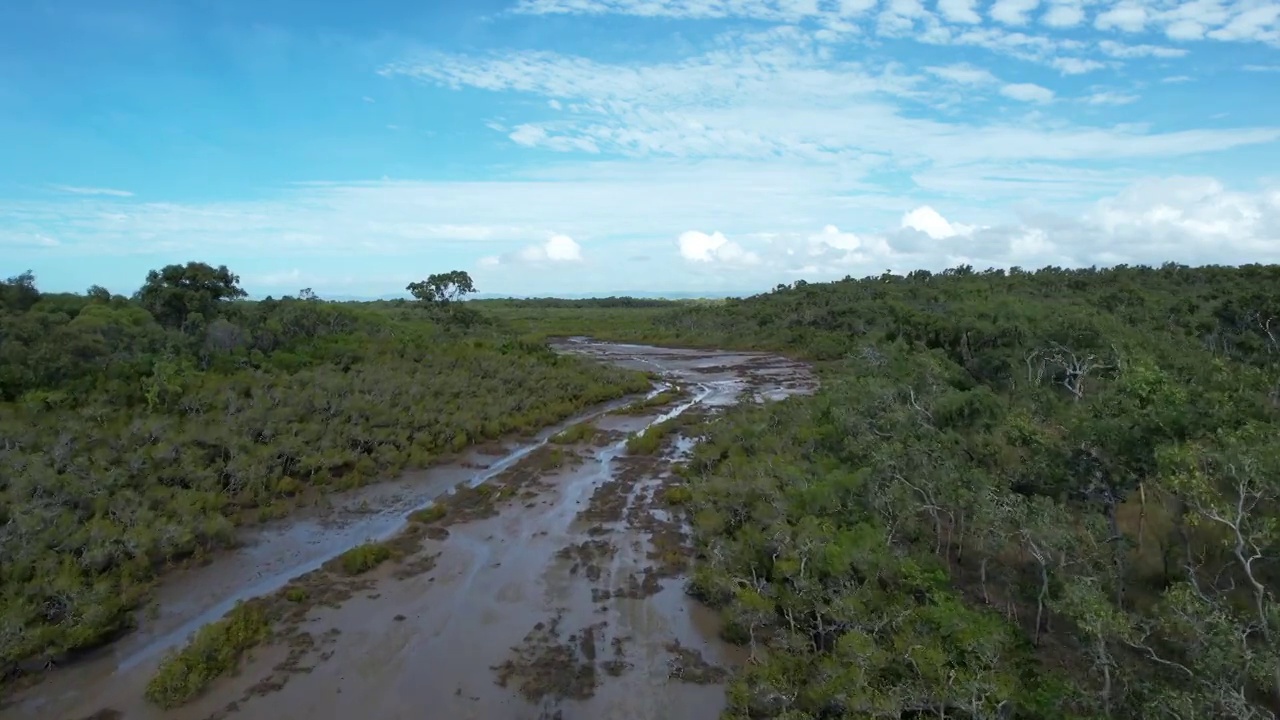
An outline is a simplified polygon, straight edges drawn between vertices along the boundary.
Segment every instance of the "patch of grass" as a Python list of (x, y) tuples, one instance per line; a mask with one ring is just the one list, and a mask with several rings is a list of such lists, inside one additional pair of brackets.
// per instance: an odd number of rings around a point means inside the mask
[(299, 587), (289, 587), (285, 592), (285, 597), (289, 602), (296, 603), (301, 603), (306, 601), (309, 597), (309, 593), (305, 588)]
[(592, 422), (588, 421), (573, 425), (554, 435), (550, 439), (550, 443), (561, 445), (569, 445), (589, 442), (593, 440), (598, 430)]
[(682, 388), (677, 387), (664, 390), (649, 398), (636, 401), (623, 408), (619, 413), (631, 415), (637, 415), (644, 414), (653, 409), (671, 404), (685, 397), (686, 393)]
[(692, 500), (692, 492), (688, 486), (684, 485), (673, 485), (664, 486), (659, 492), (662, 501), (671, 506), (677, 506), (686, 504)]
[(433, 523), (443, 519), (447, 515), (448, 511), (446, 507), (442, 504), (437, 503), (413, 512), (408, 516), (410, 521), (418, 523), (427, 524)]
[(165, 709), (174, 708), (194, 698), (219, 676), (237, 669), (246, 652), (265, 641), (270, 636), (270, 620), (265, 608), (260, 602), (248, 601), (239, 604), (223, 618), (200, 629), (180, 651), (170, 653), (164, 660), (146, 687), (145, 695), (148, 700)]
[(577, 456), (571, 450), (566, 452), (565, 450), (558, 448), (554, 448), (538, 457), (538, 468), (545, 472), (561, 468), (573, 461)]
[(350, 576), (358, 575), (372, 570), (391, 557), (392, 553), (390, 548), (382, 543), (366, 543), (346, 551), (337, 558), (339, 566), (344, 573)]
[(637, 455), (652, 455), (658, 452), (662, 445), (665, 437), (680, 426), (673, 419), (652, 425), (644, 431), (634, 434), (627, 440), (626, 448), (629, 453)]

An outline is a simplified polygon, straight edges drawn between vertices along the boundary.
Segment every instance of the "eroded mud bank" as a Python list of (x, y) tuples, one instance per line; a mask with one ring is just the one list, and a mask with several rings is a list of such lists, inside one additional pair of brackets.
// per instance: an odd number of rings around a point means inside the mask
[[(267, 526), (246, 539), (245, 547), (166, 581), (158, 594), (158, 615), (93, 660), (57, 672), (41, 685), (11, 699), (4, 716), (77, 720), (107, 710), (129, 720), (155, 718), (484, 718), (715, 718), (723, 703), (723, 677), (743, 656), (717, 639), (714, 615), (682, 594), (688, 535), (663, 498), (673, 460), (690, 446), (678, 424), (743, 399), (773, 399), (813, 389), (814, 381), (803, 365), (768, 355), (677, 350), (574, 340), (557, 349), (661, 373), (682, 395), (644, 409), (610, 407), (584, 418), (595, 428), (574, 444), (547, 444), (556, 427), (532, 442), (337, 497), (329, 510)], [(314, 600), (298, 607), (273, 642), (255, 651), (236, 677), (220, 679), (198, 698), (175, 710), (163, 711), (142, 699), (145, 686), (165, 651), (242, 599), (271, 592), (289, 582)], [(332, 557), (366, 540), (394, 538), (402, 556), (365, 576), (343, 579), (317, 568)], [(671, 419), (670, 432), (652, 452), (628, 452), (627, 437)], [(439, 522), (404, 530), (406, 513), (435, 501), (450, 509)], [(460, 483), (485, 492), (448, 493)]]

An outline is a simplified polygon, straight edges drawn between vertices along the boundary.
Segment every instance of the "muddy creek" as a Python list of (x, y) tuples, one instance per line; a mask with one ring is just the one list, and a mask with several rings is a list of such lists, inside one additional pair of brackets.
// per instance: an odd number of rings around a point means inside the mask
[[(556, 349), (659, 374), (664, 378), (646, 403), (615, 402), (543, 432), (533, 440), (475, 451), (467, 459), (326, 499), (326, 505), (247, 532), (242, 548), (216, 556), (209, 564), (166, 576), (135, 632), (4, 702), (2, 717), (65, 720), (124, 718), (320, 720), (359, 718), (434, 720), (708, 719), (717, 717), (724, 704), (724, 679), (744, 658), (742, 651), (719, 640), (716, 614), (684, 595), (684, 573), (690, 553), (688, 531), (663, 498), (673, 464), (693, 445), (682, 425), (738, 402), (770, 400), (812, 391), (815, 381), (803, 365), (770, 355), (665, 349), (573, 339)], [(292, 625), (252, 652), (236, 676), (219, 679), (195, 700), (167, 712), (143, 700), (144, 688), (167, 651), (182, 644), (197, 628), (220, 617), (240, 600), (282, 592), (287, 586), (315, 599), (292, 612)], [(332, 557), (369, 540), (387, 540), (402, 550), (394, 560), (355, 578), (339, 578), (321, 569)], [(664, 422), (669, 431), (653, 452), (628, 451), (628, 438)], [(449, 510), (438, 524), (418, 527), (405, 516), (436, 503)], [(583, 422), (591, 425), (575, 442), (551, 442), (552, 435)]]

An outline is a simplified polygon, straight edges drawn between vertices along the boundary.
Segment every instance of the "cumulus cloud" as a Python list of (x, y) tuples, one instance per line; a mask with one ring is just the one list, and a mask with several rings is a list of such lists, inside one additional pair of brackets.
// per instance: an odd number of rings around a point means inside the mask
[(1106, 64), (1096, 60), (1071, 57), (1060, 57), (1052, 60), (1050, 65), (1065, 75), (1074, 75), (1083, 74), (1105, 68)]
[(960, 235), (966, 235), (974, 231), (972, 227), (954, 224), (945, 219), (940, 213), (930, 206), (922, 206), (912, 210), (904, 215), (900, 223), (901, 229), (910, 229), (923, 233), (934, 240), (951, 238)]
[(1027, 24), (1029, 20), (1029, 14), (1039, 6), (1039, 0), (995, 0), (990, 9), (989, 13), (993, 20), (1009, 25), (1019, 26)]
[(1085, 16), (1084, 8), (1080, 4), (1062, 3), (1055, 3), (1042, 15), (1041, 22), (1045, 25), (1055, 28), (1068, 28), (1077, 26), (1084, 22)]
[(526, 246), (515, 252), (503, 255), (493, 255), (482, 257), (478, 263), (483, 267), (493, 267), (505, 264), (529, 264), (533, 265), (573, 263), (581, 262), (583, 259), (580, 245), (570, 236), (562, 234), (553, 234), (545, 242)]
[(741, 245), (727, 239), (721, 232), (717, 231), (709, 235), (700, 231), (690, 230), (681, 234), (678, 239), (679, 254), (687, 261), (697, 263), (713, 263), (732, 266), (754, 265), (760, 263), (760, 258), (755, 252), (744, 250)]
[(1000, 89), (1001, 94), (1012, 99), (1024, 102), (1045, 103), (1052, 101), (1054, 97), (1053, 90), (1031, 83), (1015, 83), (1005, 85)]
[[(1124, 263), (1156, 265), (1170, 261), (1192, 264), (1280, 261), (1280, 188), (1253, 193), (1231, 191), (1212, 178), (1178, 177), (1141, 181), (1075, 215), (1039, 212), (1012, 220), (984, 225), (969, 225), (948, 219), (932, 207), (922, 206), (905, 213), (896, 228), (855, 235), (838, 232), (833, 226), (807, 238), (775, 239), (769, 246), (775, 251), (762, 257), (762, 268), (776, 267), (775, 275), (800, 276), (816, 281), (849, 275), (875, 274), (890, 266), (898, 273), (917, 268), (937, 270), (965, 263), (980, 267), (1104, 266)], [(833, 246), (822, 242), (821, 238), (844, 238)], [(818, 243), (829, 250), (814, 250)]]
[(1142, 31), (1148, 21), (1148, 12), (1146, 6), (1134, 0), (1123, 0), (1095, 17), (1094, 26), (1100, 30), (1106, 30), (1115, 29), (1132, 33)]
[(975, 9), (976, 0), (938, 0), (937, 7), (942, 16), (948, 20), (958, 23), (976, 24), (981, 22), (981, 17)]

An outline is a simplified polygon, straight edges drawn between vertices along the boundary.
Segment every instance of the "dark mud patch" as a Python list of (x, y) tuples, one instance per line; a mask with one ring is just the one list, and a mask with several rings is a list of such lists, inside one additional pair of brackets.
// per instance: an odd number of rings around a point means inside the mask
[(706, 661), (698, 650), (682, 646), (678, 640), (674, 640), (665, 645), (665, 649), (673, 655), (668, 664), (670, 678), (684, 682), (699, 684), (719, 684), (725, 682), (729, 676), (729, 671)]
[(603, 623), (588, 626), (567, 638), (561, 636), (562, 613), (558, 613), (549, 620), (537, 623), (517, 647), (511, 648), (515, 656), (491, 668), (497, 675), (495, 683), (505, 688), (514, 683), (522, 697), (531, 702), (539, 702), (545, 699), (571, 699), (584, 700), (593, 696), (598, 683), (595, 663), (598, 637), (603, 629)]
[(628, 670), (635, 666), (625, 659), (626, 652), (625, 648), (625, 644), (633, 639), (630, 635), (624, 637), (615, 637), (611, 640), (612, 656), (601, 663), (601, 667), (610, 677), (619, 677)]
[(121, 720), (124, 714), (117, 710), (109, 708), (105, 708), (79, 719), (82, 720)]
[(614, 590), (611, 595), (616, 598), (642, 599), (659, 593), (662, 589), (658, 573), (651, 568), (646, 568), (638, 573), (631, 573), (622, 587)]
[(601, 562), (612, 558), (617, 552), (617, 547), (605, 540), (594, 539), (584, 541), (561, 549), (556, 554), (557, 558), (573, 561), (569, 573), (574, 576), (581, 570), (587, 579), (594, 582), (600, 579), (602, 573)]
[(605, 535), (608, 531), (604, 523), (614, 523), (622, 521), (626, 515), (631, 502), (631, 497), (637, 482), (656, 475), (661, 464), (659, 459), (651, 457), (624, 457), (615, 459), (616, 469), (612, 477), (597, 487), (588, 502), (588, 506), (578, 513), (577, 518), (581, 522), (592, 525), (594, 529), (587, 531)]

